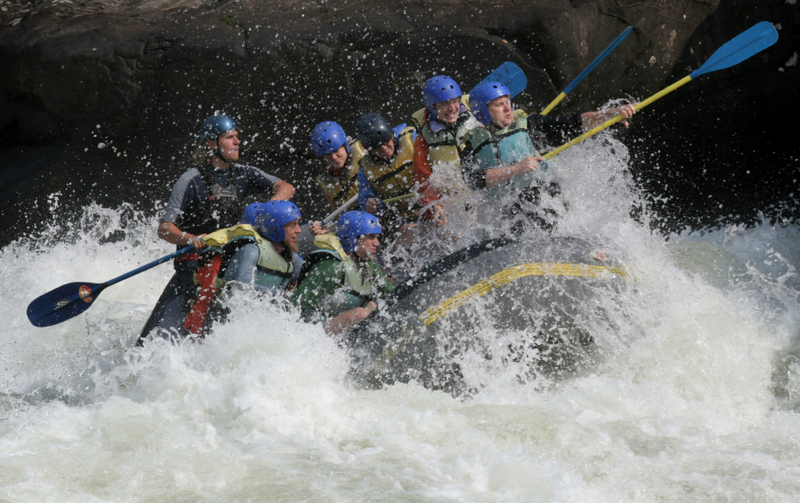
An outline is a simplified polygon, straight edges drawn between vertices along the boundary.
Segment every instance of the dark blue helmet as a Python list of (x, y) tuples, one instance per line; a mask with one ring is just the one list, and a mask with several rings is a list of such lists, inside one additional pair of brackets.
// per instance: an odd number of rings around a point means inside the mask
[(363, 235), (370, 234), (382, 234), (382, 230), (377, 218), (373, 215), (369, 213), (361, 211), (349, 211), (341, 215), (337, 223), (336, 233), (346, 253), (353, 253), (355, 249), (358, 238)]
[(342, 127), (337, 123), (332, 121), (326, 121), (317, 125), (313, 130), (311, 134), (311, 141), (312, 147), (317, 157), (323, 157), (336, 151), (344, 144), (349, 155), (350, 149), (347, 140), (346, 134)]
[(239, 131), (239, 129), (233, 120), (226, 115), (214, 115), (205, 119), (201, 127), (199, 135), (199, 141), (203, 142), (209, 139), (215, 140), (222, 134), (232, 130), (236, 130)]
[(394, 138), (394, 132), (392, 127), (384, 117), (376, 113), (368, 113), (363, 115), (356, 121), (355, 128), (355, 136), (362, 146), (368, 150), (374, 149), (387, 143)]
[(460, 88), (456, 82), (448, 76), (441, 75), (433, 77), (426, 82), (423, 88), (423, 101), (429, 113), (435, 118), (435, 112), (433, 108), (434, 104), (463, 96)]
[(261, 203), (253, 203), (247, 206), (243, 213), (241, 223), (254, 226), (261, 236), (273, 242), (280, 243), (286, 238), (284, 227), (287, 223), (300, 219), (301, 215), (299, 210), (295, 204), (289, 201), (280, 200)]

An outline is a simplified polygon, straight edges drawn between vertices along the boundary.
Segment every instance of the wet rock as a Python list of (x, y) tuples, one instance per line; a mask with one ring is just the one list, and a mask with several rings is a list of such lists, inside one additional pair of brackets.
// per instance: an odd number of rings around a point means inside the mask
[[(326, 208), (311, 183), (311, 170), (319, 168), (308, 145), (309, 130), (321, 120), (335, 119), (347, 128), (365, 111), (380, 111), (395, 123), (404, 122), (421, 106), (420, 87), (427, 78), (440, 72), (453, 76), (465, 92), (503, 61), (514, 61), (524, 69), (530, 84), (515, 102), (533, 113), (543, 108), (629, 24), (636, 29), (553, 113), (566, 114), (595, 109), (616, 98), (642, 99), (688, 74), (729, 39), (762, 19), (782, 24), (780, 42), (761, 56), (678, 92), (642, 113), (632, 131), (619, 135), (634, 150), (638, 182), (649, 193), (664, 229), (707, 224), (729, 213), (730, 202), (717, 200), (729, 191), (748, 204), (746, 212), (790, 199), (786, 176), (800, 157), (780, 119), (798, 115), (797, 67), (785, 65), (797, 45), (798, 7), (781, 1), (693, 0), (621, 2), (460, 0), (433, 3), (414, 1), (373, 2), (281, 1), (51, 1), (0, 2), (0, 149), (18, 154), (0, 156), (3, 225), (12, 227), (5, 239), (49, 216), (43, 198), (55, 191), (66, 192), (64, 200), (77, 207), (90, 200), (113, 206), (124, 200), (153, 213), (168, 196), (171, 185), (187, 167), (192, 138), (203, 118), (219, 109), (235, 117), (249, 139), (244, 159), (296, 184), (303, 214), (322, 216)], [(745, 171), (760, 165), (758, 181), (747, 177)], [(709, 179), (708, 166), (723, 166)], [(756, 190), (766, 179), (771, 190)], [(706, 171), (688, 168), (700, 162)]]

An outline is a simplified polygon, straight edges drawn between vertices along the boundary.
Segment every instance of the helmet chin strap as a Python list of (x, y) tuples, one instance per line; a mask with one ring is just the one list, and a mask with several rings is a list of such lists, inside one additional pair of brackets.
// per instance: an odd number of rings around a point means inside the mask
[(222, 154), (222, 150), (221, 152), (219, 137), (222, 135), (221, 134), (217, 136), (216, 143), (216, 147), (213, 151), (213, 155), (217, 156), (221, 161), (229, 166), (230, 166), (231, 162), (231, 161), (226, 160)]

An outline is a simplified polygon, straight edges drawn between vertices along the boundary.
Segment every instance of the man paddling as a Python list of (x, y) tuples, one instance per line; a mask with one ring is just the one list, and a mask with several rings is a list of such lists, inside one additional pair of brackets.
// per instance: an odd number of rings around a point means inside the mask
[[(185, 172), (173, 187), (170, 198), (160, 219), (158, 237), (179, 247), (193, 245), (198, 252), (207, 246), (201, 237), (210, 232), (237, 224), (244, 208), (242, 202), (247, 195), (258, 193), (270, 194), (272, 200), (288, 200), (294, 195), (294, 189), (292, 185), (257, 168), (237, 163), (239, 159), (239, 129), (232, 119), (225, 115), (214, 115), (206, 118), (201, 127), (194, 155), (196, 166)], [(196, 287), (194, 279), (199, 257), (197, 253), (191, 253), (175, 258), (175, 273), (164, 290), (140, 335), (137, 344), (141, 345), (146, 337), (157, 328), (163, 329), (160, 335), (168, 337), (171, 330), (181, 327), (191, 307), (189, 301), (194, 298)]]
[(344, 335), (377, 308), (376, 299), (394, 290), (394, 285), (374, 260), (379, 248), (379, 236), (383, 233), (376, 216), (360, 211), (348, 211), (338, 219), (336, 234), (318, 236), (316, 242), (321, 248), (307, 256), (292, 300), (299, 308), (306, 321), (323, 322), (325, 331), (332, 335)]
[(473, 190), (489, 189), (492, 199), (500, 199), (503, 193), (514, 188), (522, 191), (516, 202), (506, 210), (506, 217), (513, 218), (519, 214), (524, 216), (511, 226), (519, 232), (526, 221), (548, 230), (553, 224), (554, 211), (550, 208), (540, 211), (541, 191), (555, 196), (561, 191), (555, 182), (545, 184), (534, 175), (539, 169), (544, 158), (539, 155), (534, 143), (542, 132), (553, 135), (560, 135), (561, 140), (582, 134), (584, 129), (590, 129), (617, 115), (623, 115), (625, 126), (636, 111), (634, 103), (599, 112), (595, 111), (564, 117), (554, 117), (538, 115), (528, 116), (524, 111), (512, 109), (508, 87), (499, 82), (489, 82), (475, 88), (469, 98), (471, 112), (483, 126), (468, 132), (460, 152), (462, 170), (465, 182)]
[(222, 250), (232, 254), (223, 275), (228, 283), (234, 282), (239, 285), (252, 285), (256, 290), (281, 294), (293, 285), (299, 275), (303, 260), (299, 253), (297, 240), (301, 230), (299, 222), (301, 215), (296, 205), (289, 201), (271, 201), (264, 203), (253, 203), (246, 208), (242, 218), (242, 224), (227, 232), (227, 238)]

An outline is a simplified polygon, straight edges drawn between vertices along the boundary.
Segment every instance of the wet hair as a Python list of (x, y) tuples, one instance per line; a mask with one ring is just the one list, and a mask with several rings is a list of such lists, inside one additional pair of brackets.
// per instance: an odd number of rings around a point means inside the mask
[(196, 164), (202, 167), (210, 165), (212, 157), (215, 153), (204, 141), (196, 146), (192, 156)]

